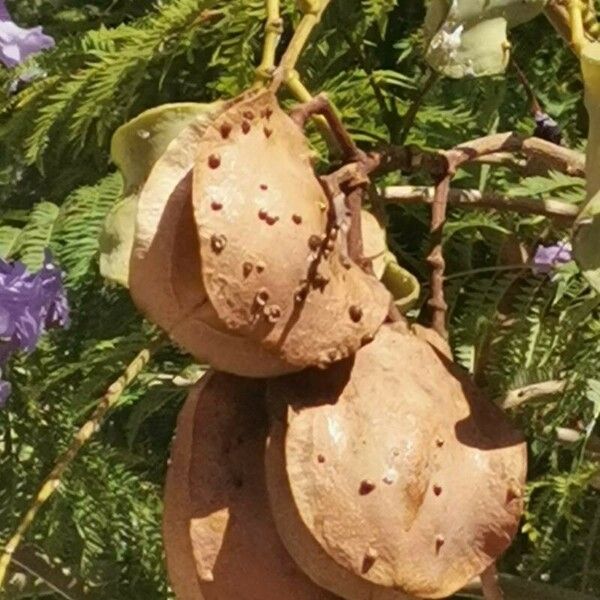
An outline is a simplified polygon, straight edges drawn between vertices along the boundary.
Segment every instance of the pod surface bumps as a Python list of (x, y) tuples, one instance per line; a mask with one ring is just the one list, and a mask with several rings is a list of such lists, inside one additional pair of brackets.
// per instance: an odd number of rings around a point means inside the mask
[(169, 575), (178, 600), (335, 600), (335, 596), (312, 583), (295, 564), (285, 549), (277, 533), (269, 507), (264, 474), (264, 446), (269, 422), (263, 404), (264, 383), (210, 371), (191, 392), (179, 416), (166, 485), (163, 530)]
[(361, 349), (354, 359), (333, 366), (327, 379), (315, 371), (268, 381), (267, 398), (274, 418), (266, 456), (268, 488), (278, 529), (293, 558), (317, 583), (349, 600), (424, 598), (441, 598), (451, 595), (488, 567), (507, 548), (516, 532), (522, 511), (527, 451), (522, 439), (497, 408), (481, 396), (466, 374), (450, 362), (440, 344), (439, 350), (426, 341), (423, 331), (416, 335), (384, 325), (373, 343)]

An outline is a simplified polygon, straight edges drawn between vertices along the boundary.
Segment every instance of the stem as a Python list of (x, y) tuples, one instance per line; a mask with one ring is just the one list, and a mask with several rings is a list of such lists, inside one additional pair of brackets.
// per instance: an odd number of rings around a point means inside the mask
[[(572, 224), (580, 210), (578, 206), (565, 202), (551, 199), (541, 200), (529, 197), (511, 197), (492, 192), (484, 193), (474, 189), (450, 189), (448, 199), (449, 204), (464, 208), (468, 208), (511, 211), (522, 214), (533, 214), (540, 215), (563, 222), (567, 225)], [(409, 205), (423, 203), (432, 204), (434, 188), (430, 187), (408, 186), (391, 186), (383, 189), (383, 199), (388, 203)]]
[(443, 237), (443, 229), (446, 219), (448, 196), (453, 172), (449, 170), (447, 174), (437, 183), (432, 201), (430, 235), (431, 249), (426, 261), (431, 268), (430, 281), (430, 297), (427, 304), (432, 309), (431, 322), (432, 327), (442, 338), (447, 339), (446, 316), (448, 306), (444, 296), (444, 282), (445, 262), (442, 249)]
[(279, 0), (265, 0), (267, 18), (265, 26), (265, 34), (262, 58), (260, 65), (256, 68), (256, 75), (257, 83), (264, 83), (268, 81), (272, 78), (275, 67), (275, 58), (277, 46), (283, 32), (283, 22), (280, 13), (280, 5)]
[(60, 484), (61, 477), (76, 457), (82, 448), (99, 428), (103, 420), (111, 408), (115, 406), (125, 389), (142, 371), (148, 363), (153, 347), (141, 351), (127, 367), (121, 377), (112, 384), (99, 402), (91, 417), (78, 431), (73, 438), (69, 447), (57, 460), (54, 467), (39, 489), (32, 502), (13, 535), (5, 546), (4, 552), (0, 558), (0, 590), (2, 589), (12, 557), (41, 508), (58, 488)]
[(439, 79), (439, 74), (431, 69), (423, 84), (404, 117), (403, 122), (402, 129), (399, 136), (399, 142), (404, 144), (413, 126), (418, 113), (428, 93)]
[(303, 0), (301, 6), (304, 14), (282, 58), (279, 68), (281, 72), (281, 77), (280, 81), (274, 80), (276, 90), (281, 82), (286, 83), (288, 79), (294, 70), (302, 52), (313, 30), (319, 23), (323, 13), (328, 6), (331, 0)]
[(569, 10), (569, 18), (571, 34), (571, 44), (577, 56), (581, 56), (582, 48), (588, 43), (585, 35), (585, 31), (583, 21), (583, 16), (584, 6), (580, 0), (569, 0), (568, 8)]
[(325, 94), (319, 94), (308, 102), (296, 108), (291, 114), (292, 119), (301, 127), (304, 127), (305, 122), (312, 116), (316, 114), (322, 115), (325, 119), (328, 125), (329, 129), (343, 153), (343, 157), (347, 162), (360, 161), (364, 154), (358, 148), (345, 128), (338, 115)]

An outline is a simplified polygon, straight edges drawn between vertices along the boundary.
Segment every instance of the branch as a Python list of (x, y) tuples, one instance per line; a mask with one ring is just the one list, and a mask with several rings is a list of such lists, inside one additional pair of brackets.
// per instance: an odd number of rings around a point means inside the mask
[(51, 472), (44, 481), (15, 532), (6, 545), (0, 560), (0, 590), (2, 589), (11, 560), (13, 556), (40, 509), (58, 488), (63, 474), (76, 457), (82, 448), (99, 428), (106, 415), (116, 404), (126, 388), (142, 371), (148, 363), (151, 353), (156, 346), (142, 350), (128, 366), (122, 376), (113, 383), (99, 402), (94, 412), (90, 418), (79, 430), (75, 435), (68, 449), (60, 456)]
[(277, 70), (279, 72), (274, 78), (272, 86), (274, 91), (278, 89), (281, 83), (287, 84), (288, 79), (292, 74), (311, 33), (321, 20), (322, 15), (328, 6), (331, 0), (302, 0), (300, 4), (304, 14), (283, 56), (280, 64)]
[(441, 178), (436, 185), (432, 201), (430, 235), (431, 250), (426, 260), (431, 269), (430, 284), (430, 297), (427, 303), (432, 310), (431, 326), (442, 338), (447, 339), (446, 316), (448, 307), (444, 295), (444, 284), (445, 262), (443, 255), (443, 230), (446, 220), (447, 206), (450, 184), (455, 172), (455, 168), (449, 168), (446, 175)]
[[(569, 224), (573, 222), (580, 210), (577, 206), (563, 201), (555, 200), (541, 200), (530, 197), (511, 197), (493, 192), (483, 193), (474, 189), (451, 189), (449, 193), (448, 202), (453, 205), (463, 208), (471, 208), (495, 210), (507, 210), (523, 214), (537, 214)], [(422, 203), (431, 204), (433, 200), (434, 188), (421, 186), (390, 186), (383, 189), (383, 199), (388, 203), (409, 205)]]
[(501, 401), (500, 406), (505, 409), (515, 408), (523, 404), (558, 394), (564, 392), (568, 382), (562, 380), (551, 380), (543, 382), (536, 383), (509, 391), (503, 400)]
[(283, 21), (280, 15), (280, 11), (279, 0), (265, 0), (267, 18), (265, 26), (265, 33), (262, 60), (256, 71), (257, 82), (265, 82), (270, 81), (273, 75), (275, 67), (275, 58), (277, 46), (283, 32)]
[(585, 177), (585, 155), (581, 153), (535, 137), (523, 137), (511, 132), (506, 132), (483, 137), (461, 145), (450, 151), (431, 151), (412, 146), (384, 146), (377, 154), (379, 161), (377, 172), (384, 173), (399, 170), (405, 172), (424, 170), (439, 176), (444, 174), (448, 166), (448, 154), (453, 155), (460, 165), (472, 162), (487, 162), (492, 165), (501, 162), (504, 166), (512, 166), (506, 163), (507, 155), (522, 154), (529, 160), (526, 165), (518, 164), (519, 168), (526, 166), (532, 170), (541, 163), (548, 169), (553, 169), (572, 176)]

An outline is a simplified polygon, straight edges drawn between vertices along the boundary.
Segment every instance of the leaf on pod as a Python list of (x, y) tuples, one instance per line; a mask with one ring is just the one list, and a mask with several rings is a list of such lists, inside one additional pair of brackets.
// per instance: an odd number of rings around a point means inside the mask
[(522, 511), (526, 469), (526, 444), (499, 409), (480, 394), (466, 374), (449, 360), (446, 346), (432, 341), (421, 332), (409, 333), (399, 325), (385, 325), (372, 343), (362, 348), (353, 358), (333, 366), (326, 372), (309, 371), (267, 382), (267, 401), (273, 419), (266, 455), (267, 485), (277, 528), (290, 554), (315, 582), (349, 600), (404, 600), (408, 597), (444, 598), (452, 595), (492, 564), (509, 545), (517, 530)]
[(116, 130), (111, 142), (111, 157), (123, 176), (125, 197), (118, 202), (108, 215), (100, 239), (100, 271), (103, 277), (128, 288), (129, 266), (135, 232), (135, 226), (139, 190), (148, 177), (153, 166), (170, 144), (184, 128), (199, 117), (214, 109), (213, 105), (197, 103), (173, 103), (156, 107), (142, 113)]

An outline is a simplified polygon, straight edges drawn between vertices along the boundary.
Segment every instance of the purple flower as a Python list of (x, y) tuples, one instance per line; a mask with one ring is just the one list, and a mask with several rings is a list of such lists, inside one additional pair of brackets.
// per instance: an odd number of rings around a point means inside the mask
[(560, 265), (570, 262), (572, 259), (572, 245), (568, 242), (562, 242), (548, 246), (539, 245), (534, 255), (532, 267), (535, 274), (547, 274), (551, 272)]
[(15, 67), (23, 62), (31, 55), (54, 46), (55, 42), (53, 38), (43, 33), (40, 26), (28, 29), (22, 28), (15, 24), (12, 20), (8, 11), (4, 0), (0, 0), (0, 62), (9, 68)]
[[(34, 350), (42, 334), (48, 329), (68, 326), (70, 322), (69, 317), (69, 308), (62, 280), (62, 273), (52, 262), (50, 254), (46, 253), (43, 267), (36, 273), (30, 273), (21, 262), (6, 262), (0, 258), (0, 369), (16, 351), (30, 352)], [(10, 392), (7, 382), (0, 380), (0, 405), (2, 401), (2, 395)]]

